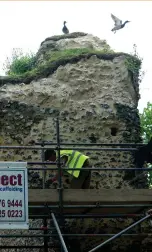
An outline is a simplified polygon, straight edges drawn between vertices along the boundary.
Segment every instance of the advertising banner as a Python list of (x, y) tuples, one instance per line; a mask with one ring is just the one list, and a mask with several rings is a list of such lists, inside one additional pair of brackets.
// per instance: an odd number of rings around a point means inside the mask
[(0, 229), (29, 229), (28, 212), (28, 182), (27, 167), (27, 163), (25, 162), (0, 162)]

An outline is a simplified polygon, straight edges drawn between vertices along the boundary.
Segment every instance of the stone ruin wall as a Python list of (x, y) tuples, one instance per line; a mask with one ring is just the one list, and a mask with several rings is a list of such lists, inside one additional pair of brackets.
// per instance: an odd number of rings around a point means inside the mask
[[(139, 133), (140, 129), (139, 117), (137, 109), (138, 95), (133, 86), (131, 76), (127, 69), (125, 62), (125, 56), (114, 57), (113, 60), (103, 60), (94, 55), (87, 59), (82, 59), (74, 64), (68, 64), (61, 66), (52, 74), (47, 77), (32, 82), (27, 85), (21, 83), (13, 85), (10, 83), (0, 86), (0, 145), (30, 145), (34, 141), (39, 141), (43, 140), (56, 142), (56, 132), (54, 120), (58, 114), (60, 118), (60, 133), (62, 142), (85, 143), (135, 143), (140, 141)], [(145, 180), (138, 180), (137, 183), (129, 184), (125, 178), (126, 172), (100, 172), (92, 171), (91, 187), (96, 189), (105, 188), (147, 188)], [(83, 151), (91, 157), (91, 165), (98, 167), (134, 167), (133, 156), (131, 152)], [(84, 231), (84, 224), (89, 233), (95, 232), (102, 233), (116, 233), (132, 222), (131, 220), (123, 221), (122, 219), (96, 220), (94, 226), (86, 220), (73, 220), (76, 230), (72, 229), (71, 233)], [(9, 150), (2, 150), (0, 159), (6, 161), (15, 161), (20, 160), (33, 161), (35, 160), (40, 161), (40, 151)], [(115, 251), (118, 249), (125, 251), (130, 251), (131, 238), (127, 237), (116, 241), (107, 247), (104, 251)], [(31, 172), (29, 175), (29, 182), (30, 188), (42, 188), (42, 173), (37, 173)], [(82, 251), (87, 251), (98, 244), (102, 238), (86, 238), (85, 243), (83, 237), (82, 242), (85, 246)], [(42, 239), (31, 238), (21, 239), (28, 244), (40, 243), (42, 245)], [(70, 176), (64, 177), (64, 188), (68, 188), (70, 183)], [(40, 220), (31, 221), (32, 226), (40, 225)], [(12, 241), (16, 245), (22, 241), (13, 238)], [(0, 241), (1, 244), (7, 244), (9, 240), (5, 239)], [(56, 188), (57, 184), (52, 184), (49, 188)], [(93, 38), (89, 45), (97, 42)], [(142, 245), (138, 241), (136, 248)], [(73, 45), (75, 41), (73, 38), (73, 42), (68, 42)], [(51, 175), (48, 172), (47, 178)], [(35, 231), (36, 234), (42, 231)]]

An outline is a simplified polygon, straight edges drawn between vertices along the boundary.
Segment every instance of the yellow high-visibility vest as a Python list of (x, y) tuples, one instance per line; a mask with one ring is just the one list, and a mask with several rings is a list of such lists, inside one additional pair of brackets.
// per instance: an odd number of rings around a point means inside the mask
[[(65, 156), (69, 157), (68, 158), (67, 162), (66, 163), (67, 170), (66, 171), (70, 174), (77, 178), (79, 177), (80, 171), (84, 163), (88, 158), (89, 160), (89, 157), (83, 154), (78, 151), (68, 150), (60, 150), (60, 157)], [(73, 168), (73, 170), (68, 170), (68, 168)], [(79, 168), (79, 170), (75, 170), (75, 168)], [(56, 157), (57, 155), (57, 150), (56, 152)]]

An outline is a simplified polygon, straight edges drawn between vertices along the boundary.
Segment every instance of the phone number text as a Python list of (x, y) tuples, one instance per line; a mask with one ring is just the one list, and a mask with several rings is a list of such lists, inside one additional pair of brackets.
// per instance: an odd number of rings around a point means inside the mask
[(22, 210), (0, 210), (0, 217), (2, 218), (6, 217), (11, 218), (22, 217)]
[(15, 199), (11, 200), (8, 200), (0, 199), (0, 208), (11, 207), (18, 207), (16, 208), (21, 207), (22, 207), (22, 200), (13, 200)]

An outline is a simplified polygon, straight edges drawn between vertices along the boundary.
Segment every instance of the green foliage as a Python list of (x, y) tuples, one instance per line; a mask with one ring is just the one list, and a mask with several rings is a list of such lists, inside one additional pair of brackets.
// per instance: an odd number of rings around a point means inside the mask
[[(27, 83), (35, 79), (47, 77), (47, 76), (53, 74), (55, 70), (56, 71), (58, 67), (62, 65), (63, 66), (67, 64), (72, 64), (76, 63), (82, 59), (89, 59), (91, 56), (96, 55), (99, 59), (106, 60), (112, 60), (116, 57), (124, 56), (127, 57), (134, 57), (122, 52), (117, 53), (112, 50), (107, 46), (102, 50), (96, 50), (88, 48), (80, 48), (70, 49), (58, 51), (54, 51), (47, 53), (46, 52), (44, 56), (44, 60), (41, 64), (37, 62), (35, 63), (30, 65), (31, 69), (32, 70), (27, 70), (28, 68), (23, 73), (21, 70), (17, 72), (17, 70), (15, 73), (11, 71), (9, 71), (9, 75), (7, 79), (3, 80), (3, 84), (6, 83), (10, 82), (13, 84), (22, 82)], [(10, 67), (8, 68), (6, 69), (10, 69)], [(36, 61), (35, 58), (33, 59)]]
[(12, 50), (12, 54), (10, 58), (7, 57), (7, 58), (4, 64), (3, 65), (3, 70), (5, 70), (5, 74), (9, 76), (14, 76), (26, 73), (27, 72), (32, 70), (35, 66), (35, 56), (32, 52), (24, 54), (20, 48), (15, 48)]
[(127, 56), (126, 59), (126, 63), (128, 70), (130, 70), (134, 75), (138, 84), (139, 86), (139, 84), (142, 80), (145, 73), (141, 70), (143, 58), (140, 57), (137, 51), (137, 47), (135, 43), (133, 46), (133, 51), (130, 56)]
[(91, 51), (86, 48), (77, 48), (75, 49), (70, 49), (59, 51), (54, 51), (48, 54), (47, 57), (48, 63), (58, 60), (66, 58), (66, 59), (69, 58), (82, 54), (85, 54), (89, 52), (89, 51)]
[[(149, 188), (152, 188), (152, 171), (149, 171), (148, 174), (148, 178)], [(149, 167), (147, 168), (152, 168), (152, 165), (150, 164), (146, 165)]]
[[(35, 61), (35, 57), (32, 55), (30, 58), (29, 54), (25, 56), (23, 56), (17, 53), (17, 56), (16, 54), (16, 50), (14, 54), (13, 54), (11, 62), (9, 61), (5, 68), (7, 69), (7, 73), (10, 77), (25, 78), (31, 79), (32, 77), (34, 78), (38, 77), (47, 76), (48, 73), (52, 74), (54, 70), (56, 70), (60, 65), (64, 65), (68, 63), (74, 63), (74, 61), (78, 59), (79, 60), (85, 56), (90, 55), (95, 55), (110, 54), (114, 54), (114, 51), (110, 50), (107, 48), (101, 51), (99, 51), (87, 48), (77, 48), (73, 49), (69, 49), (60, 51), (55, 51), (51, 52), (44, 56), (46, 61), (40, 64), (41, 65), (36, 65)], [(14, 64), (16, 68), (14, 72)], [(28, 63), (26, 64), (23, 63)]]
[(148, 102), (147, 105), (146, 109), (145, 107), (142, 114), (140, 114), (141, 126), (141, 132), (144, 142), (148, 142), (152, 136), (152, 103)]
[[(148, 102), (147, 105), (146, 109), (145, 107), (142, 114), (140, 114), (141, 126), (141, 133), (143, 140), (144, 143), (147, 143), (150, 139), (152, 136), (152, 103)], [(148, 174), (148, 179), (150, 188), (152, 188), (152, 172), (151, 170)], [(147, 167), (152, 168), (152, 165), (150, 164), (147, 165), (149, 166)]]
[(63, 59), (63, 61), (66, 57), (66, 59), (81, 55), (87, 54), (90, 53), (96, 54), (100, 53), (104, 54), (102, 53), (114, 53), (114, 51), (113, 50), (109, 50), (106, 48), (101, 51), (91, 49), (87, 48), (75, 48), (73, 49), (68, 49), (60, 51), (54, 51), (48, 54), (47, 57), (48, 63), (58, 60)]
[(34, 69), (23, 76), (25, 76), (26, 77), (28, 73), (28, 76), (38, 77), (43, 76), (47, 76), (47, 74), (52, 74), (60, 65), (64, 65), (68, 63), (75, 63), (80, 60), (86, 57), (87, 59), (87, 56), (90, 57), (93, 55), (101, 56), (104, 54), (114, 55), (114, 51), (113, 50), (109, 50), (106, 48), (101, 51), (91, 49), (87, 48), (77, 48), (73, 49), (68, 49), (60, 51), (53, 51), (46, 55), (45, 58), (46, 61), (42, 63)]

